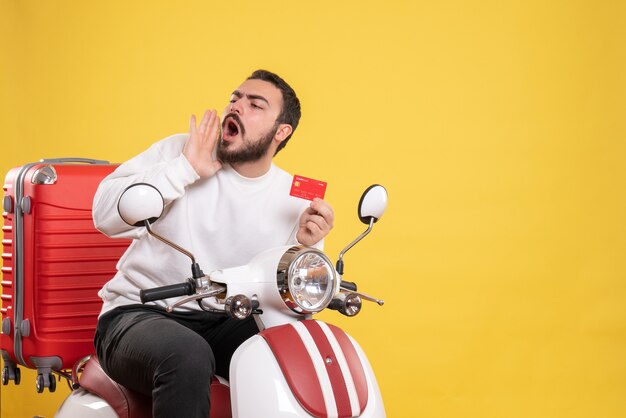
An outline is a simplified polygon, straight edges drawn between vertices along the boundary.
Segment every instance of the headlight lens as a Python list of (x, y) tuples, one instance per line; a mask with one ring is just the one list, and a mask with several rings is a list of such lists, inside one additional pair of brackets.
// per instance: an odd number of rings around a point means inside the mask
[(317, 249), (298, 247), (293, 247), (282, 256), (278, 270), (278, 281), (279, 291), (286, 305), (295, 312), (302, 313), (317, 313), (327, 307), (336, 292), (335, 288), (337, 281), (334, 268), (327, 256)]

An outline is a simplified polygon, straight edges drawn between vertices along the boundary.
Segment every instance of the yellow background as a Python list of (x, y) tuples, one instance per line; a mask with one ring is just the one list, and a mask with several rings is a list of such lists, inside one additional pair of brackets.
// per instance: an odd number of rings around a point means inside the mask
[[(390, 198), (389, 209), (369, 238), (345, 256), (347, 278), (358, 282), (362, 290), (387, 300), (383, 308), (368, 303), (358, 317), (349, 320), (331, 312), (321, 316), (342, 326), (361, 343), (374, 367), (389, 417), (626, 417), (626, 55), (626, 7), (624, 1), (326, 1), (138, 1), (0, 0), (0, 171), (44, 157), (79, 156), (122, 162), (168, 134), (186, 131), (190, 114), (225, 106), (230, 92), (256, 67), (281, 73), (295, 88), (304, 104), (301, 126), (276, 162), (290, 172), (328, 181), (327, 198), (336, 209), (336, 225), (326, 247), (332, 257), (364, 228), (355, 217), (360, 192), (373, 182), (386, 185)], [(2, 417), (50, 416), (66, 393), (36, 395), (33, 374), (24, 374), (22, 385), (1, 387)]]

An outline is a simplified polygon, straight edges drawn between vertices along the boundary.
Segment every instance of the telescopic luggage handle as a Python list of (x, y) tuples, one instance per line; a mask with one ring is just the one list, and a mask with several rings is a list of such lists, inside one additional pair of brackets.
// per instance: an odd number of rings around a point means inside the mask
[(45, 163), (53, 164), (74, 163), (80, 163), (100, 165), (104, 165), (109, 164), (109, 161), (84, 158), (77, 158), (69, 157), (67, 158), (59, 158), (45, 159), (41, 159), (40, 162)]

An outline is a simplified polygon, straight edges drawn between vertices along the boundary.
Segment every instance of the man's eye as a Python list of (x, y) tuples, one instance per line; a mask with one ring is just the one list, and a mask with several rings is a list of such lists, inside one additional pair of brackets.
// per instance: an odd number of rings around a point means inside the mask
[(230, 102), (231, 104), (236, 102), (236, 99), (232, 98), (234, 99), (230, 99)]
[(256, 104), (252, 103), (251, 106), (254, 108), (261, 109), (261, 106), (260, 106)]

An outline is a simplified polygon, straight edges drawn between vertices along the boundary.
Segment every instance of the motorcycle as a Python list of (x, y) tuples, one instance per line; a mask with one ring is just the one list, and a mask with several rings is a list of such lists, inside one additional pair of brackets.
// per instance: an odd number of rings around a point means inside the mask
[[(224, 314), (240, 320), (252, 315), (261, 331), (243, 343), (235, 352), (230, 363), (230, 382), (216, 376), (211, 383), (211, 418), (224, 417), (246, 418), (253, 417), (350, 417), (377, 418), (386, 416), (382, 398), (372, 369), (364, 352), (355, 340), (338, 327), (312, 319), (313, 315), (325, 309), (335, 310), (351, 318), (360, 312), (363, 300), (374, 302), (382, 306), (384, 301), (358, 291), (356, 284), (343, 279), (345, 253), (368, 234), (384, 213), (387, 202), (387, 192), (383, 186), (373, 184), (363, 193), (358, 206), (359, 219), (367, 225), (367, 229), (341, 251), (335, 264), (319, 249), (301, 246), (287, 246), (269, 249), (259, 254), (244, 266), (213, 271), (206, 276), (190, 252), (154, 232), (150, 226), (162, 214), (164, 203), (159, 191), (149, 184), (136, 184), (129, 187), (119, 199), (118, 210), (123, 220), (130, 225), (145, 228), (150, 235), (190, 258), (192, 277), (183, 283), (145, 290), (140, 293), (142, 303), (156, 300), (181, 297), (165, 309), (170, 312), (180, 305), (196, 301), (203, 310)], [(57, 418), (82, 417), (151, 417), (151, 399), (122, 387), (107, 376), (99, 365), (96, 355), (82, 359), (74, 365), (69, 381), (73, 390), (55, 414)]]

